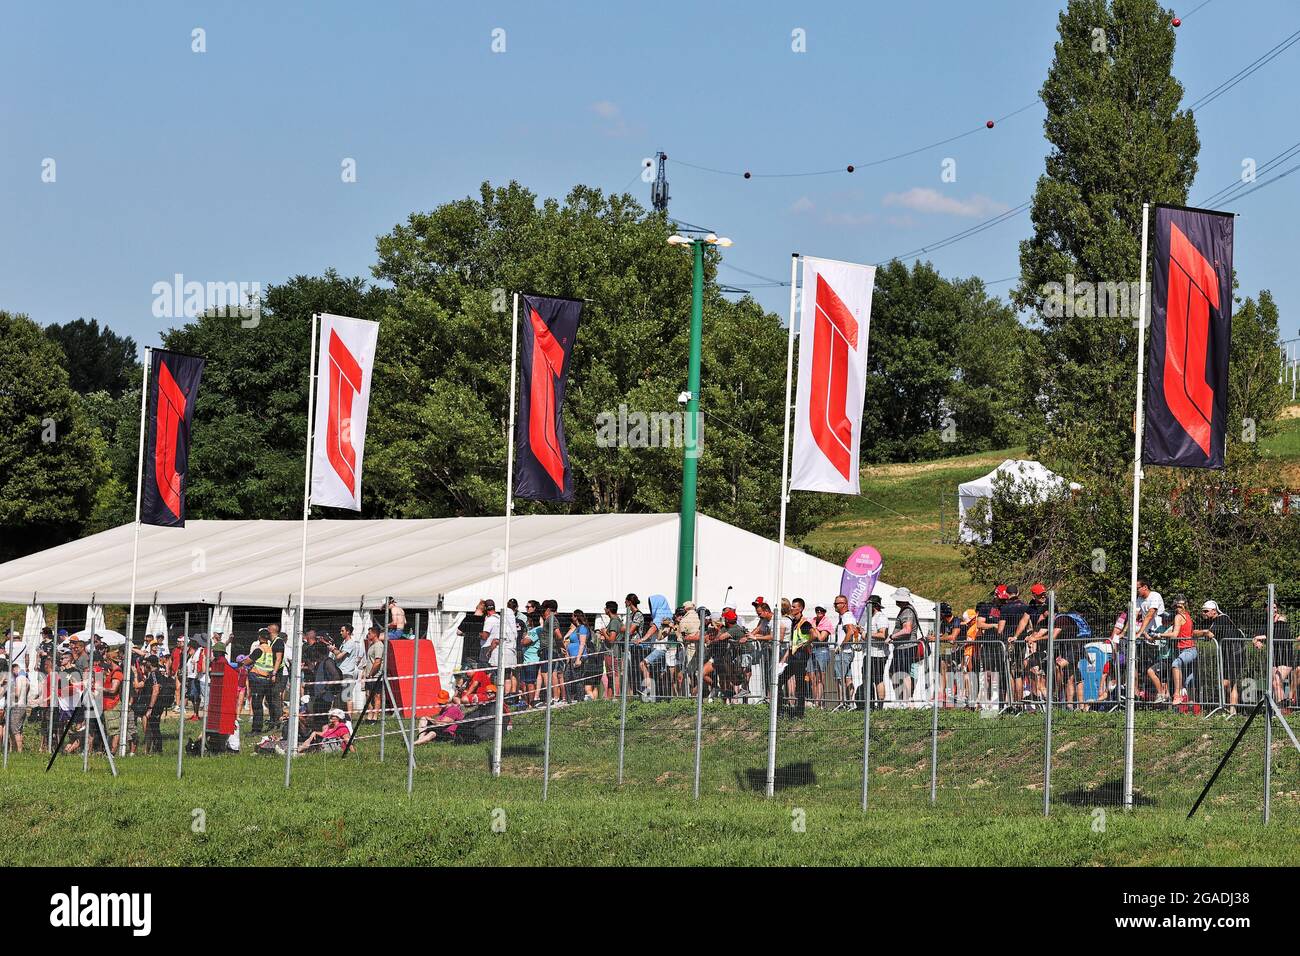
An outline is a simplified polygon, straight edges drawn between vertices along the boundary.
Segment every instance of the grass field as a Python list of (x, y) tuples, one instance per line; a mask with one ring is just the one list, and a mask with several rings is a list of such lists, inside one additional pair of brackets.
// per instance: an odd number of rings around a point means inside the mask
[(63, 757), (47, 775), (40, 754), (13, 755), (3, 776), (2, 863), (22, 865), (424, 864), (891, 865), (1243, 865), (1292, 863), (1300, 830), (1300, 763), (1276, 741), (1274, 824), (1260, 825), (1262, 726), (1257, 724), (1195, 821), (1184, 820), (1192, 801), (1240, 724), (1218, 719), (1141, 714), (1137, 746), (1139, 807), (1129, 814), (1114, 806), (1122, 769), (1122, 722), (1119, 714), (1059, 714), (1054, 733), (1054, 808), (1049, 819), (1042, 816), (1043, 726), (1041, 715), (984, 719), (969, 713), (941, 713), (938, 802), (929, 805), (930, 714), (923, 711), (873, 713), (870, 807), (861, 812), (861, 713), (810, 713), (800, 722), (780, 721), (778, 793), (765, 799), (766, 711), (763, 707), (706, 707), (701, 801), (692, 800), (694, 709), (690, 701), (629, 707), (625, 784), (617, 786), (617, 705), (604, 703), (555, 710), (548, 802), (541, 802), (542, 726), (540, 715), (527, 715), (507, 737), (501, 778), (490, 778), (487, 746), (420, 746), (412, 796), (406, 796), (406, 750), (394, 734), (381, 764), (373, 738), (355, 756), (315, 755), (296, 760), (292, 789), (283, 788), (283, 760), (249, 754), (186, 759), (184, 779), (177, 781), (174, 737), (163, 757), (128, 757), (114, 780), (101, 756), (84, 775), (79, 757)]
[(972, 603), (987, 590), (971, 582), (963, 567), (957, 546), (940, 542), (940, 513), (949, 542), (956, 534), (956, 492), (958, 484), (983, 476), (1006, 459), (1022, 457), (1024, 449), (1012, 448), (928, 462), (863, 467), (861, 474), (862, 496), (849, 501), (844, 512), (810, 533), (802, 543), (811, 553), (844, 555), (859, 546), (869, 544), (879, 548), (884, 559), (883, 580), (895, 585), (906, 585), (917, 594), (963, 606)]

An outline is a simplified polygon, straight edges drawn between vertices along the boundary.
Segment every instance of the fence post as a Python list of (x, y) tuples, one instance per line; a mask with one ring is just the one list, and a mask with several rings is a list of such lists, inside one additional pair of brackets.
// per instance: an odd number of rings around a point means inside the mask
[[(385, 606), (383, 642), (384, 653), (381, 672), (380, 715), (380, 730), (379, 757), (381, 764), (385, 759), (386, 723), (386, 715), (388, 699), (388, 662), (390, 647), (390, 625), (391, 597), (385, 597)], [(295, 700), (292, 705), (298, 706)]]
[(553, 691), (553, 682), (554, 674), (553, 667), (554, 659), (553, 650), (555, 626), (555, 613), (552, 609), (550, 618), (543, 621), (547, 631), (547, 691), (545, 713), (544, 742), (544, 756), (542, 800), (546, 800), (548, 795)]
[(1271, 801), (1272, 747), (1272, 730), (1274, 714), (1273, 686), (1274, 660), (1274, 610), (1276, 597), (1274, 584), (1270, 583), (1267, 588), (1266, 655), (1266, 686), (1267, 704), (1265, 708), (1265, 736), (1263, 824), (1268, 825), (1270, 821)]
[(625, 610), (622, 634), (623, 640), (623, 649), (622, 658), (619, 665), (620, 677), (620, 716), (618, 742), (618, 786), (623, 785), (624, 773), (625, 739), (628, 695), (627, 684), (629, 673), (631, 605), (625, 602), (624, 609)]
[(173, 682), (179, 683), (176, 694), (179, 715), (178, 726), (178, 749), (177, 778), (181, 780), (183, 773), (183, 762), (185, 738), (185, 694), (186, 686), (183, 676), (186, 654), (190, 638), (190, 612), (186, 611), (184, 615), (184, 631), (178, 657), (179, 661), (178, 672), (171, 675)]
[(1050, 816), (1052, 759), (1052, 711), (1055, 700), (1055, 672), (1056, 662), (1054, 637), (1055, 633), (1055, 589), (1048, 591), (1047, 612), (1047, 640), (1045, 726), (1044, 803), (1044, 816)]
[[(6, 663), (5, 686), (4, 736), (3, 745), (3, 767), (7, 770), (9, 750), (9, 739), (11, 731), (12, 705), (12, 695), (13, 663), (10, 659), (11, 653), (15, 645), (14, 632), (15, 621), (11, 618), (8, 638), (4, 655)], [(125, 740), (125, 734), (121, 733), (121, 738)], [(27, 703), (24, 699), (23, 706)]]
[(1136, 688), (1136, 671), (1137, 603), (1131, 601), (1128, 606), (1127, 639), (1125, 645), (1126, 660), (1124, 672), (1127, 676), (1121, 680), (1117, 676), (1117, 685), (1123, 687), (1125, 698), (1125, 727), (1123, 801), (1124, 809), (1129, 810), (1133, 808), (1134, 775), (1135, 700)]
[(932, 698), (930, 802), (933, 807), (937, 801), (937, 771), (939, 704), (939, 662), (941, 651), (942, 625), (941, 604), (936, 602), (935, 607), (934, 626), (932, 635), (931, 654), (932, 661), (930, 689)]
[[(59, 683), (57, 679), (56, 654), (51, 652), (48, 659), (49, 672), (45, 678), (46, 688), (45, 696), (48, 704), (48, 734), (47, 749), (52, 755), (54, 748), (54, 724), (55, 710), (58, 706), (56, 695)], [(57, 652), (58, 645), (59, 623), (56, 609), (52, 633), (54, 637), (53, 652)]]
[(214, 608), (210, 607), (208, 614), (207, 648), (204, 657), (204, 667), (199, 690), (199, 703), (203, 710), (200, 741), (200, 756), (206, 756), (206, 737), (209, 713), (208, 698), (210, 683), (210, 666), (213, 645), (212, 632), (214, 617)]
[(867, 630), (866, 655), (864, 662), (863, 677), (865, 689), (864, 702), (864, 736), (862, 794), (861, 808), (864, 813), (868, 806), (869, 772), (870, 717), (875, 691), (872, 669), (871, 652), (872, 633), (870, 619), (871, 605), (868, 604), (869, 621)]
[[(410, 735), (411, 745), (408, 749), (407, 787), (408, 799), (411, 795), (413, 790), (413, 776), (415, 765), (415, 752), (414, 748), (417, 732), (418, 694), (420, 632), (419, 625), (419, 612), (415, 616), (415, 625), (411, 695), (411, 705), (412, 711)], [(503, 693), (502, 687), (498, 686), (497, 691), (499, 699)], [(503, 654), (502, 645), (498, 644), (498, 653)]]
[(698, 800), (700, 791), (702, 744), (702, 724), (703, 704), (705, 641), (703, 627), (698, 634), (697, 655), (696, 718), (695, 723), (694, 764), (694, 780), (693, 793), (694, 799)]

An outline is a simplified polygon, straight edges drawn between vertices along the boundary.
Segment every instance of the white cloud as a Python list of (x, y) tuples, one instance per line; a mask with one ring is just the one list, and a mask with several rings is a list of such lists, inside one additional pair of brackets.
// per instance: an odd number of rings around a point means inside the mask
[(877, 218), (874, 214), (869, 212), (860, 213), (846, 212), (848, 211), (828, 212), (823, 215), (822, 221), (827, 225), (844, 226), (852, 227), (870, 224), (875, 222)]
[(619, 117), (621, 112), (619, 107), (613, 102), (606, 100), (595, 101), (590, 108), (599, 116), (605, 119), (615, 119)]
[(789, 212), (796, 214), (802, 214), (812, 212), (815, 208), (815, 204), (808, 196), (802, 196), (791, 205)]
[(885, 206), (901, 207), (918, 212), (954, 215), (968, 217), (985, 217), (1007, 211), (1010, 207), (1006, 204), (991, 199), (985, 196), (977, 194), (965, 199), (947, 196), (932, 188), (915, 187), (903, 193), (889, 193), (881, 200)]

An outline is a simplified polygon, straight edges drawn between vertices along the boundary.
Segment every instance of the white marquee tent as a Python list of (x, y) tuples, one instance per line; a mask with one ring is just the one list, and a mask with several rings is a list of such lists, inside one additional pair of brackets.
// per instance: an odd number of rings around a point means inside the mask
[[(1036, 461), (1007, 459), (988, 474), (969, 482), (961, 483), (958, 487), (959, 536), (961, 541), (989, 543), (990, 539), (987, 534), (982, 536), (968, 524), (968, 512), (983, 507), (982, 502), (992, 497), (996, 483), (1000, 476), (1008, 477), (1019, 487), (1026, 490), (1054, 491), (1064, 486), (1066, 480)], [(1082, 486), (1072, 482), (1068, 485), (1073, 490), (1077, 490)]]
[[(313, 520), (309, 522), (306, 606), (311, 609), (378, 608), (388, 595), (407, 607), (433, 607), (441, 596), (444, 612), (471, 612), (481, 597), (501, 598), (504, 533), (503, 517), (363, 520)], [(512, 521), (510, 593), (520, 599), (554, 597), (564, 610), (577, 607), (594, 611), (634, 590), (645, 600), (653, 592), (674, 596), (679, 523), (677, 514), (523, 515)], [(136, 601), (140, 606), (199, 603), (223, 606), (294, 607), (298, 602), (301, 521), (195, 520), (180, 528), (142, 527)], [(133, 525), (126, 525), (0, 565), (0, 600), (24, 603), (128, 604), (130, 600)], [(697, 525), (697, 601), (718, 610), (729, 585), (733, 603), (744, 614), (755, 596), (773, 597), (778, 544), (702, 514)], [(839, 587), (842, 568), (787, 546), (784, 593), (828, 605)], [(894, 588), (880, 582), (875, 589), (892, 617)], [(914, 603), (923, 619), (933, 614), (933, 604), (918, 597)]]

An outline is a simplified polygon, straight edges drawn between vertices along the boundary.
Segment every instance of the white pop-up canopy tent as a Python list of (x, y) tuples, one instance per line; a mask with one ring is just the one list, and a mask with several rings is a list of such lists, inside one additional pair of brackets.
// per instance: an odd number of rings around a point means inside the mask
[[(406, 607), (434, 607), (441, 596), (444, 612), (470, 612), (481, 598), (502, 599), (504, 526), (502, 517), (437, 519), (313, 520), (308, 523), (307, 608), (314, 609), (378, 608), (389, 595)], [(563, 611), (579, 607), (593, 612), (633, 591), (644, 600), (654, 592), (674, 597), (679, 523), (677, 514), (523, 515), (512, 521), (510, 593), (520, 599), (555, 597)], [(192, 520), (183, 528), (142, 527), (136, 602), (161, 605), (203, 603), (219, 606), (296, 607), (298, 603), (301, 521)], [(0, 600), (19, 602), (126, 604), (130, 601), (133, 525), (126, 525), (0, 565)], [(697, 520), (697, 601), (718, 610), (730, 585), (732, 602), (744, 615), (756, 596), (774, 596), (778, 543), (701, 514)], [(785, 594), (828, 606), (840, 587), (841, 567), (786, 547), (784, 588)], [(894, 615), (893, 587), (880, 582), (876, 588), (887, 614)], [(933, 614), (933, 603), (917, 596), (913, 603), (923, 620)]]
[[(1026, 495), (1031, 493), (1057, 490), (1065, 486), (1065, 479), (1051, 471), (1037, 461), (1007, 459), (988, 474), (969, 482), (961, 483), (958, 487), (959, 536), (961, 541), (987, 543), (991, 540), (987, 533), (982, 535), (968, 524), (968, 512), (985, 507), (984, 502), (992, 497), (996, 483), (1003, 476), (1008, 477)], [(1073, 490), (1077, 490), (1082, 486), (1072, 482), (1068, 486)]]

